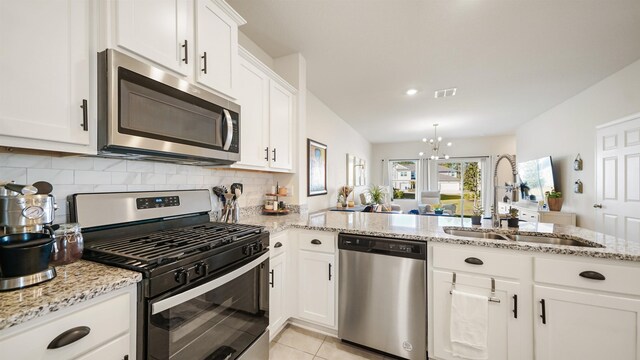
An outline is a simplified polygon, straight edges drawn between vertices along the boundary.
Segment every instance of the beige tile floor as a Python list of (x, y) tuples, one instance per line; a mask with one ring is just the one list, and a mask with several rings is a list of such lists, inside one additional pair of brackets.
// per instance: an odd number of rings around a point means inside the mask
[(391, 359), (381, 355), (356, 347), (346, 344), (335, 338), (317, 333), (291, 325), (287, 325), (285, 329), (271, 342), (269, 360), (379, 360), (384, 360)]

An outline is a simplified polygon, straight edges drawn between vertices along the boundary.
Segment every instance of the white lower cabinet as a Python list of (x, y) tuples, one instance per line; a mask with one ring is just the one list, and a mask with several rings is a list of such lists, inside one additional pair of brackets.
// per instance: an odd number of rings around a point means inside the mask
[[(0, 349), (10, 349), (12, 359), (57, 359), (61, 360), (76, 359), (135, 360), (135, 319), (136, 287), (132, 286), (126, 289), (103, 295), (85, 302), (5, 330), (0, 333)], [(70, 343), (57, 343), (56, 338), (67, 336), (75, 332), (87, 334)], [(56, 343), (58, 347), (50, 349)]]
[(336, 323), (335, 319), (336, 281), (335, 254), (314, 252), (304, 250), (300, 250), (298, 254), (299, 275), (298, 290), (299, 311), (298, 316), (302, 319), (330, 327), (335, 327)]
[(565, 360), (569, 359), (592, 360), (606, 359), (627, 360), (640, 360), (640, 352), (638, 346), (640, 342), (640, 299), (627, 298), (623, 296), (609, 295), (593, 292), (542, 286), (534, 286), (534, 294), (538, 308), (536, 312), (538, 316), (535, 327), (536, 359), (543, 360)]

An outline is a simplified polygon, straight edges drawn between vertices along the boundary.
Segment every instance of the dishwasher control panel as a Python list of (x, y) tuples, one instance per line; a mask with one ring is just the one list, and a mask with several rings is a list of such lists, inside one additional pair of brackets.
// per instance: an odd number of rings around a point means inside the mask
[(392, 256), (404, 257), (420, 259), (426, 259), (426, 243), (418, 241), (411, 241), (398, 239), (384, 238), (346, 234), (339, 234), (338, 249), (345, 250), (355, 251)]

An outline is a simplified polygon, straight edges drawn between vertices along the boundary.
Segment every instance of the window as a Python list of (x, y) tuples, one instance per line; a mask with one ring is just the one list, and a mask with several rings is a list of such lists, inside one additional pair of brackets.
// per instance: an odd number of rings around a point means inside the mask
[(393, 199), (416, 199), (417, 170), (418, 160), (391, 160), (389, 161), (391, 185), (393, 189)]

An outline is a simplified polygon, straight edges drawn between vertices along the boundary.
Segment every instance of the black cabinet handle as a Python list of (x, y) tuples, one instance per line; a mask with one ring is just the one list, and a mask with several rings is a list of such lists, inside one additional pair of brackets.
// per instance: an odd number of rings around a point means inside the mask
[(83, 116), (83, 122), (81, 123), (81, 127), (82, 127), (84, 131), (88, 131), (88, 103), (86, 99), (84, 99), (82, 100), (82, 104), (80, 107), (82, 108)]
[(540, 300), (541, 308), (542, 312), (540, 316), (542, 319), (542, 323), (545, 324), (546, 324), (546, 313), (545, 300), (543, 299)]
[(273, 155), (273, 159), (272, 159), (275, 163), (276, 161), (277, 156), (276, 149), (275, 147), (272, 151)]
[(321, 245), (322, 243), (321, 241), (317, 239), (313, 239), (312, 241), (311, 239), (311, 244), (317, 245)]
[(270, 284), (273, 289), (274, 287), (274, 270), (271, 270), (270, 272), (271, 280)]
[(79, 326), (68, 330), (62, 333), (52, 340), (47, 347), (47, 349), (55, 349), (60, 348), (75, 342), (81, 339), (89, 334), (91, 330), (89, 327), (83, 326)]
[(599, 280), (601, 281), (606, 279), (605, 276), (598, 272), (592, 271), (584, 271), (580, 273), (579, 276), (590, 279), (595, 280)]
[(183, 48), (184, 48), (185, 54), (184, 58), (181, 60), (186, 64), (188, 64), (188, 42), (185, 38), (183, 45), (180, 46)]
[(328, 265), (328, 276), (329, 274), (328, 278), (330, 282), (332, 278), (332, 265), (330, 262)]
[(476, 265), (483, 265), (483, 261), (475, 257), (469, 257), (464, 260), (464, 261), (469, 264)]
[(203, 56), (201, 58), (203, 59), (204, 65), (202, 69), (203, 73), (206, 74), (207, 74), (207, 52), (205, 51)]
[(282, 243), (280, 242), (276, 242), (276, 245), (275, 243), (274, 248), (278, 248), (282, 247)]
[(129, 360), (129, 355), (125, 355), (123, 359), (124, 360)]
[(518, 319), (518, 298), (517, 294), (514, 294), (513, 296), (514, 308), (513, 310), (514, 318)]
[(265, 156), (264, 160), (268, 161), (269, 159), (269, 147), (265, 147)]

